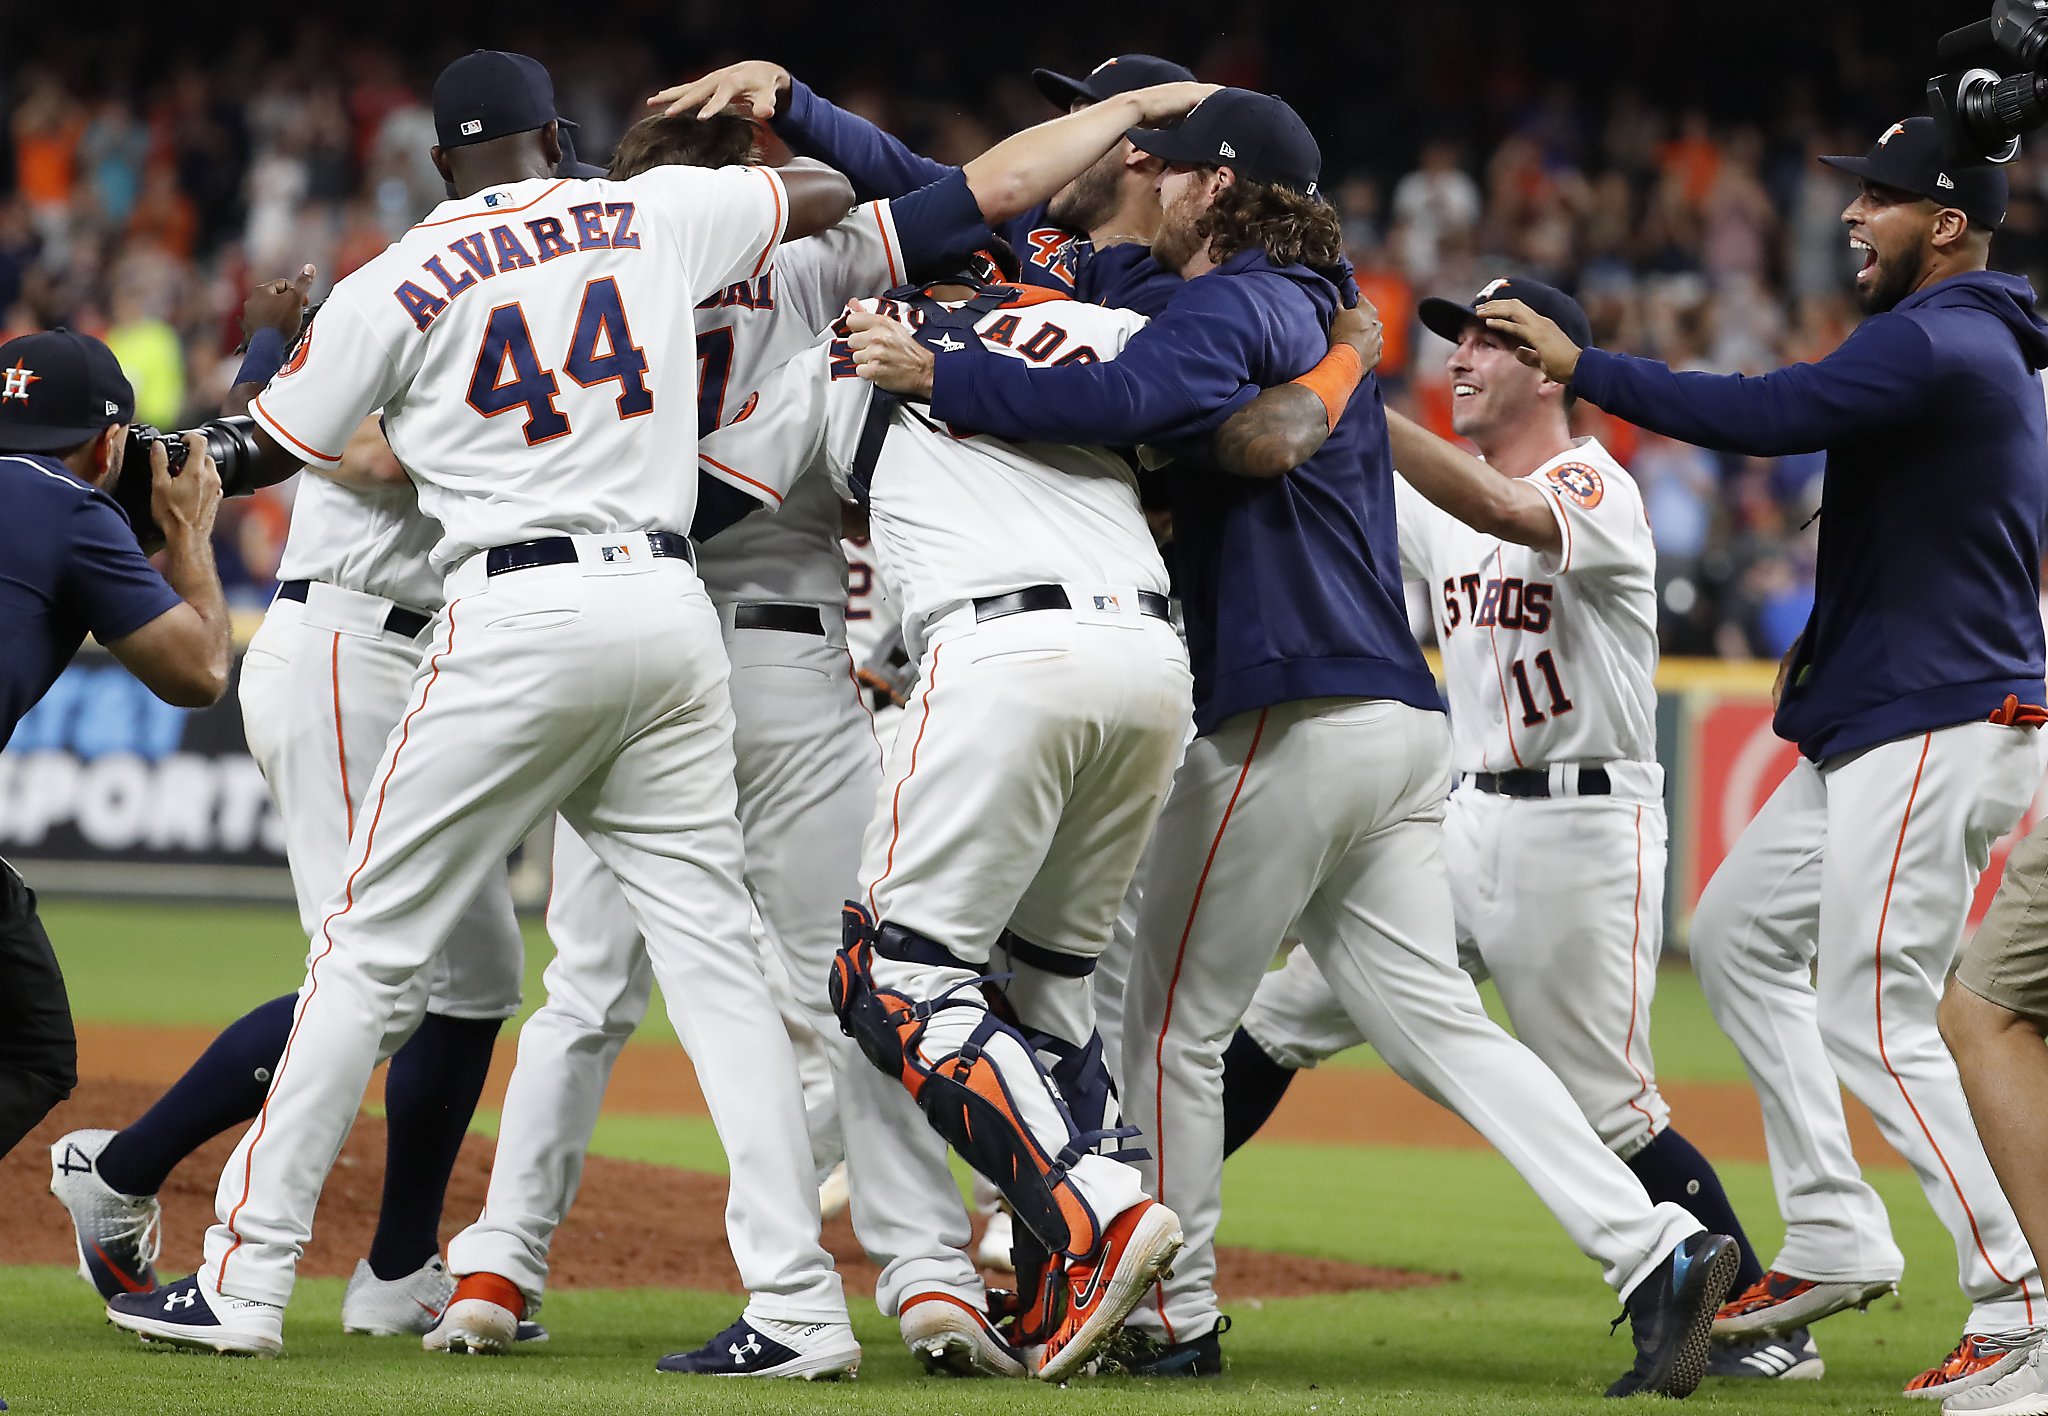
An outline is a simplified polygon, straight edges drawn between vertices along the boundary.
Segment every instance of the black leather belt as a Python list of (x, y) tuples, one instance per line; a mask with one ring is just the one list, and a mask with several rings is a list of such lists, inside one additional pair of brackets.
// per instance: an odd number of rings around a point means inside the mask
[[(415, 638), (433, 623), (431, 616), (393, 604), (388, 611), (383, 627), (385, 632), (397, 634), (407, 638)], [(307, 601), (311, 582), (304, 580), (280, 582), (276, 598), (303, 603)]]
[[(575, 542), (567, 536), (557, 536), (490, 548), (486, 553), (487, 574), (491, 576), (537, 567), (575, 563), (578, 559)], [(679, 559), (694, 566), (694, 552), (687, 537), (673, 532), (653, 531), (643, 533), (654, 557)]]
[[(1551, 797), (1548, 770), (1524, 769), (1497, 773), (1482, 772), (1472, 775), (1472, 787), (1481, 792), (1511, 797), (1538, 799)], [(1608, 773), (1603, 767), (1592, 766), (1579, 769), (1576, 796), (1608, 796), (1612, 789)]]
[(733, 620), (735, 628), (775, 631), (823, 637), (826, 633), (820, 609), (814, 606), (777, 603), (749, 603), (735, 605)]
[[(1042, 584), (999, 595), (977, 598), (973, 602), (977, 622), (1027, 612), (1071, 609), (1072, 605), (1066, 590), (1058, 584)], [(1137, 596), (1139, 613), (1164, 621), (1170, 621), (1169, 601), (1165, 595), (1148, 591), (1138, 591)], [(1114, 606), (1102, 605), (1096, 608), (1108, 610)]]

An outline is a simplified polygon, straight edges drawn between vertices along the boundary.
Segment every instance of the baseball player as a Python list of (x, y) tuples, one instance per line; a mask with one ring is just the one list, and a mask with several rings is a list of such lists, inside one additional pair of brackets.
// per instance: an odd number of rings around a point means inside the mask
[[(1656, 1081), (1648, 1030), (1661, 938), (1666, 833), (1662, 772), (1655, 759), (1656, 601), (1653, 546), (1636, 484), (1595, 439), (1571, 437), (1568, 390), (1519, 363), (1507, 339), (1486, 329), (1472, 310), (1492, 297), (1517, 298), (1586, 340), (1590, 323), (1572, 297), (1532, 279), (1493, 280), (1468, 306), (1433, 297), (1420, 304), (1420, 320), (1454, 346), (1447, 359), (1455, 431), (1478, 446), (1483, 462), (1389, 413), (1403, 576), (1429, 587), (1449, 691), (1456, 786), (1446, 809), (1444, 850), (1463, 965), (1476, 978), (1494, 978), (1518, 1036), (1560, 1078), (1603, 1141), (1634, 1170), (1652, 1199), (1680, 1205), (1742, 1246), (1738, 1285), (1763, 1275), (1713, 1167), (1674, 1129)], [(1295, 950), (1282, 968), (1265, 975), (1224, 1060), (1226, 1156), (1263, 1124), (1298, 1070), (1364, 1040), (1306, 951)], [(1713, 1349), (1709, 1374), (1818, 1378), (1823, 1364), (1804, 1330)], [(1292, 394), (1306, 432), (1323, 433), (1323, 410), (1312, 398)]]
[[(1065, 1263), (1061, 1320), (1023, 1331), (1040, 1379), (1062, 1381), (1091, 1358), (1181, 1244), (1178, 1220), (1142, 1192), (1135, 1168), (1097, 1148), (1121, 1131), (1092, 1018), (1089, 981), (1170, 776), (1190, 704), (1185, 653), (1166, 618), (1166, 574), (1142, 517), (1130, 468), (1102, 449), (1016, 446), (936, 425), (857, 376), (862, 348), (841, 337), (794, 360), (763, 391), (757, 413), (707, 439), (704, 458), (764, 481), (822, 455), (838, 488), (866, 503), (876, 554), (901, 603), (906, 641), (919, 653), (920, 684), (891, 749), (834, 980), (834, 1002), (849, 1032), (883, 1075), (841, 1091), (850, 1126), (889, 1124), (894, 1176), (854, 1159), (855, 1216), (871, 1184), (934, 1195), (945, 1179), (942, 1137), (1005, 1192), (1022, 1224)], [(1020, 360), (1111, 360), (1143, 318), (1007, 285), (961, 285), (858, 303), (861, 312), (905, 310), (942, 344), (975, 339)], [(986, 996), (975, 985), (994, 972), (1007, 978)], [(989, 733), (1000, 731), (1005, 750), (989, 755)]]
[[(1293, 925), (1353, 1016), (1400, 1073), (1451, 1104), (1512, 1160), (1628, 1303), (1638, 1361), (1610, 1390), (1688, 1394), (1702, 1375), (1710, 1317), (1733, 1277), (1736, 1247), (1672, 1204), (1652, 1205), (1633, 1173), (1599, 1142), (1559, 1081), (1486, 1017), (1471, 979), (1458, 968), (1439, 841), (1450, 750), (1435, 689), (1407, 627), (1393, 544), (1390, 473), (1377, 393), (1331, 404), (1332, 438), (1293, 475), (1255, 484), (1188, 465), (1172, 479), (1175, 560), (1196, 679), (1196, 731), (1142, 865), (1143, 900), (1125, 1016), (1124, 1095), (1153, 1148), (1157, 1194), (1187, 1214), (1188, 1247), (1159, 1297), (1132, 1316), (1193, 1365), (1217, 1363), (1212, 1239), (1219, 1205), (1221, 1053), (1286, 931)], [(1286, 382), (1323, 357), (1339, 291), (1309, 265), (1333, 266), (1342, 244), (1332, 212), (1315, 199), (1320, 153), (1303, 123), (1280, 99), (1228, 88), (1204, 101), (1177, 129), (1133, 133), (1133, 143), (1167, 162), (1154, 258), (1191, 278), (1165, 311), (1111, 363), (1034, 370), (967, 348), (879, 370), (900, 391), (930, 390), (933, 417), (1002, 437), (1122, 444), (1206, 438), (1249, 388)]]
[(851, 197), (843, 179), (817, 168), (657, 169), (627, 183), (551, 178), (558, 157), (552, 84), (527, 57), (479, 50), (452, 63), (435, 83), (436, 163), (460, 194), (335, 288), (301, 357), (250, 405), (274, 456), (327, 464), (368, 411), (381, 407), (391, 448), (445, 534), (433, 553), (447, 596), (408, 708), (372, 775), (351, 841), (346, 885), (325, 906), (288, 1043), (259, 1118), (224, 1171), (204, 1266), (195, 1278), (108, 1302), (116, 1325), (176, 1344), (260, 1355), (281, 1350), (283, 1309), (317, 1198), (378, 1053), (416, 1024), (426, 975), (461, 910), (513, 844), (558, 807), (626, 889), (734, 1168), (728, 1235), (751, 1300), (745, 1315), (706, 1349), (733, 1371), (739, 1350), (796, 1376), (851, 1372), (860, 1358), (829, 1257), (820, 1247), (793, 1058), (750, 953), (734, 799), (730, 715), (717, 623), (680, 532), (693, 519), (695, 486), (671, 470), (696, 445), (695, 348), (677, 342), (673, 316), (764, 268), (777, 242), (834, 225)]
[[(429, 1347), (501, 1351), (514, 1319), (539, 1301), (550, 1235), (569, 1205), (611, 1061), (646, 1007), (648, 982), (632, 920), (614, 889), (559, 849), (550, 928), (579, 940), (575, 966), (560, 962), (549, 972), (550, 1000), (523, 1036), (486, 1215), (450, 1246), (462, 1287)], [(878, 778), (876, 747), (836, 622), (828, 652), (809, 651), (787, 623), (809, 608), (742, 602), (734, 608), (742, 632), (727, 634), (739, 690), (741, 820), (749, 835), (748, 875), (776, 946), (775, 966), (797, 982), (797, 1001), (852, 1066), (863, 1067), (828, 1016), (822, 983), (839, 939), (815, 927), (833, 920), (798, 890), (836, 889), (835, 906), (853, 892), (859, 831), (840, 809), (856, 789), (855, 811), (871, 812)], [(905, 272), (960, 258), (1031, 182), (1047, 186), (1114, 144), (1132, 121), (1185, 109), (1196, 93), (1142, 96), (1018, 135), (912, 197), (863, 206), (831, 233), (786, 247), (753, 289), (732, 292), (698, 311), (700, 350), (713, 341), (731, 361), (718, 380), (738, 420), (750, 425), (769, 416), (754, 391), (793, 350), (810, 346), (855, 291), (885, 289)], [(899, 1188), (866, 1182), (861, 1150), (888, 1143), (857, 1130), (850, 1138), (858, 1230), (885, 1267), (880, 1298), (918, 1352), (941, 1365), (978, 1352), (990, 1366), (1015, 1368), (986, 1322), (980, 1281), (957, 1251), (927, 1262), (937, 1231), (920, 1204), (900, 1220), (890, 1206)], [(740, 586), (789, 585), (787, 593), (844, 594), (838, 496), (823, 476), (795, 479), (773, 496), (774, 516), (747, 518), (707, 542), (706, 563), (722, 554)], [(742, 119), (648, 118), (622, 141), (615, 171), (675, 158), (701, 162), (721, 130), (732, 133), (745, 157), (752, 128)], [(705, 466), (752, 497), (762, 491), (707, 448)], [(783, 873), (782, 894), (800, 906), (777, 916), (762, 876)], [(847, 853), (843, 876), (828, 869), (834, 851)], [(781, 526), (782, 542), (747, 533)], [(508, 1284), (519, 1292), (516, 1306), (500, 1297)]]
[[(279, 810), (303, 926), (315, 929), (320, 905), (342, 884), (348, 836), (378, 751), (402, 714), (426, 629), (441, 591), (426, 559), (442, 528), (424, 516), (372, 418), (349, 439), (343, 470), (385, 485), (379, 490), (351, 490), (317, 475), (302, 478), (279, 571), (280, 590), (244, 656), (240, 685), (246, 738)], [(454, 1287), (439, 1256), (439, 1222), (449, 1174), (486, 1077), (497, 1029), (519, 1006), (523, 948), (503, 870), (486, 881), (436, 962), (422, 1026), (393, 1057), (385, 1088), (388, 1145), (378, 1231), (343, 1296), (343, 1330), (383, 1335), (426, 1332)], [(254, 1119), (289, 1032), (295, 999), (287, 994), (252, 1011), (227, 1029), (149, 1111), (126, 1129), (72, 1131), (51, 1146), (52, 1192), (71, 1214), (83, 1276), (105, 1297), (154, 1288), (160, 1188), (172, 1169), (213, 1136)], [(244, 305), (253, 359), (260, 362), (265, 330), (278, 353), (298, 332), (310, 266), (296, 282), (267, 282)], [(266, 381), (281, 359), (246, 366), (236, 382)]]
[[(1117, 307), (1155, 314), (1179, 285), (1175, 276), (1149, 259), (1147, 247), (1159, 222), (1155, 160), (1122, 141), (1044, 202), (1035, 203), (996, 228), (1020, 256), (1024, 282)], [(953, 169), (914, 152), (878, 126), (825, 100), (779, 65), (764, 61), (744, 61), (656, 95), (648, 102), (667, 105), (666, 111), (710, 116), (737, 102), (770, 126), (794, 151), (818, 157), (847, 174), (862, 196), (899, 196), (941, 179)], [(1066, 113), (1150, 86), (1190, 82), (1195, 76), (1182, 65), (1143, 53), (1107, 59), (1082, 80), (1046, 69), (1033, 70), (1032, 80), (1049, 102)]]
[(1787, 1240), (1771, 1270), (1724, 1309), (1716, 1328), (1731, 1335), (1792, 1330), (1891, 1290), (1904, 1266), (1876, 1192), (1859, 1175), (1838, 1096), (1844, 1086), (1867, 1105), (1953, 1235), (1970, 1312), (1955, 1350), (1906, 1385), (1909, 1396), (1949, 1398), (2017, 1368), (2047, 1315), (2037, 1266), (1989, 1166), (1935, 1018), (1939, 985), (1955, 955), (1975, 882), (1994, 841), (2019, 821), (2042, 774), (2043, 637), (2037, 587), (2048, 486), (2039, 368), (2048, 365), (2048, 331), (2025, 280), (1985, 271), (1992, 231), (2003, 217), (2007, 180), (1998, 168), (1948, 168), (1933, 120), (1919, 117), (1889, 127), (1865, 156), (1823, 159), (1862, 181), (1844, 215), (1865, 320), (1831, 356), (1750, 379), (1688, 373), (1582, 346), (1510, 299), (1480, 309), (1554, 380), (1626, 420), (1687, 441), (1763, 456), (1823, 448), (1827, 455), (1814, 612), (1787, 659), (1775, 727), (1803, 753), (1709, 882), (1692, 924), (1693, 961), (1717, 1020), (1735, 1043), (1760, 1093)]

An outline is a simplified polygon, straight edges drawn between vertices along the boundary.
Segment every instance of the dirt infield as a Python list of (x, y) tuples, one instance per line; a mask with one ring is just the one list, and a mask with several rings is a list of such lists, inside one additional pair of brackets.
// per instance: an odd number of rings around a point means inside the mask
[[(722, 1228), (725, 1177), (593, 1156), (574, 1211), (559, 1233), (553, 1251), (553, 1283), (564, 1288), (672, 1287), (741, 1292)], [(156, 1098), (161, 1083), (99, 1079), (83, 1082), (77, 1093), (0, 1164), (0, 1263), (69, 1264), (75, 1261), (70, 1227), (60, 1206), (48, 1194), (48, 1144), (71, 1128), (123, 1125)], [(323, 1196), (301, 1272), (317, 1276), (346, 1276), (369, 1245), (381, 1186), (384, 1129), (381, 1120), (367, 1116), (358, 1121)], [(1443, 1276), (1362, 1266), (1325, 1259), (1224, 1247), (1220, 1252), (1219, 1290), (1226, 1300), (1425, 1286), (1445, 1282)], [(197, 1266), (204, 1227), (212, 1218), (214, 1184), (232, 1148), (232, 1136), (211, 1143), (174, 1173), (163, 1194), (165, 1249), (160, 1268), (166, 1278), (189, 1273)], [(482, 1207), (491, 1144), (474, 1135), (464, 1145), (449, 1195), (443, 1240)], [(876, 1275), (843, 1216), (827, 1224), (825, 1238), (852, 1293), (872, 1293)], [(168, 1056), (164, 1048), (140, 1055)]]

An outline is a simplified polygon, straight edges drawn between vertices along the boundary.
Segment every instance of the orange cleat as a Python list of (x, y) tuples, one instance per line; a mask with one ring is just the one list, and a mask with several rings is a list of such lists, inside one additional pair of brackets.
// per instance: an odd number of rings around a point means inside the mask
[(1077, 1373), (1113, 1338), (1127, 1315), (1155, 1281), (1166, 1273), (1184, 1241), (1180, 1223), (1172, 1210), (1148, 1198), (1122, 1212), (1107, 1227), (1099, 1244), (1085, 1259), (1068, 1262), (1060, 1278), (1065, 1298), (1065, 1316), (1043, 1345), (1035, 1375), (1043, 1381), (1060, 1382)]
[(1712, 1336), (1718, 1342), (1790, 1333), (1851, 1307), (1864, 1308), (1874, 1300), (1896, 1290), (1893, 1280), (1809, 1280), (1773, 1270), (1722, 1305), (1713, 1321)]
[(1903, 1394), (1910, 1398), (1943, 1400), (1962, 1391), (1989, 1384), (2022, 1364), (2043, 1336), (2039, 1330), (2027, 1330), (2005, 1334), (1966, 1334), (1941, 1362), (1908, 1381)]

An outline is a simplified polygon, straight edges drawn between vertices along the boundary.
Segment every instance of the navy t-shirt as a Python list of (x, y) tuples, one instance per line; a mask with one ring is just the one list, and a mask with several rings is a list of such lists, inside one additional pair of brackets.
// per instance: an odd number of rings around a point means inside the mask
[(128, 521), (109, 497), (77, 480), (59, 461), (31, 454), (0, 454), (0, 599), (0, 748), (5, 746), (18, 722), (53, 684), (89, 632), (102, 643), (125, 637), (182, 602), (142, 553)]

